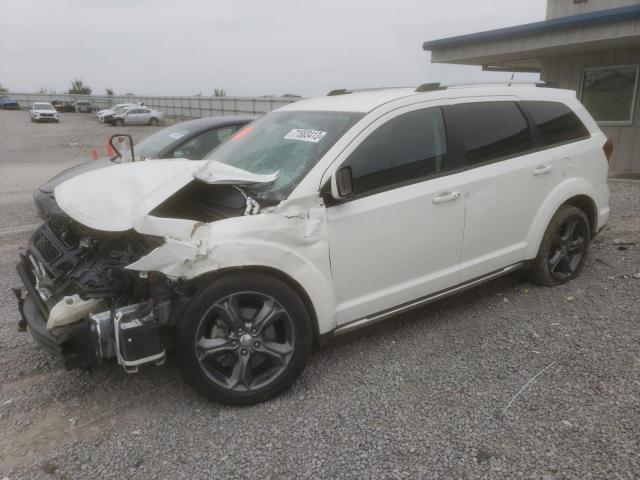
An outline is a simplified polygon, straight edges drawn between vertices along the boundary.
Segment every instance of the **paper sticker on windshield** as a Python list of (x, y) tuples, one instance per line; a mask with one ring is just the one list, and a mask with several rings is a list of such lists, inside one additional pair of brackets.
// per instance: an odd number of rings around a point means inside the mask
[(293, 129), (283, 138), (291, 140), (296, 140), (317, 143), (327, 134), (327, 132), (305, 129)]
[(172, 133), (168, 135), (168, 136), (177, 140), (178, 139), (182, 138), (184, 135), (183, 133), (175, 132)]

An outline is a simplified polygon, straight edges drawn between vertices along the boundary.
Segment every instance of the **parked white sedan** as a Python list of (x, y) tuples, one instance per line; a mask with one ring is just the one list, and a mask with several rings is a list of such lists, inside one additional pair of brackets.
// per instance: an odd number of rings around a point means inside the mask
[(109, 117), (105, 117), (104, 122), (117, 126), (128, 125), (158, 125), (159, 123), (164, 121), (164, 115), (162, 112), (146, 107), (137, 106), (118, 111)]

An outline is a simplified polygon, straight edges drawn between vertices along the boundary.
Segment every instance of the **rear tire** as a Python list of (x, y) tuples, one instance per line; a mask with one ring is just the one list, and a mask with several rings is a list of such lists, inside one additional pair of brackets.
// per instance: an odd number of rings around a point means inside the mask
[(569, 205), (562, 205), (551, 220), (544, 234), (537, 256), (525, 272), (526, 277), (534, 283), (545, 286), (555, 286), (563, 284), (577, 277), (582, 269), (588, 250), (591, 237), (590, 225), (586, 214), (579, 208)]
[(159, 120), (158, 119), (154, 117), (155, 118), (151, 118), (149, 123), (150, 123), (151, 126), (157, 126), (159, 124)]
[(176, 348), (179, 365), (186, 380), (200, 393), (211, 400), (228, 405), (249, 405), (261, 402), (278, 395), (292, 385), (304, 369), (310, 355), (312, 344), (311, 320), (305, 305), (293, 289), (279, 279), (263, 273), (236, 272), (220, 277), (201, 287), (191, 299), (177, 328)]

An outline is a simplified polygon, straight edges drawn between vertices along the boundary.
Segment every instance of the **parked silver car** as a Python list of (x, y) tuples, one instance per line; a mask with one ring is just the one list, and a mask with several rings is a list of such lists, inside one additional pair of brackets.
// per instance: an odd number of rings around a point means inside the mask
[(117, 104), (107, 109), (103, 109), (96, 112), (96, 118), (99, 123), (109, 123), (108, 120), (114, 113), (122, 111), (128, 108), (139, 106), (130, 102), (125, 104)]
[(111, 117), (105, 117), (104, 122), (117, 126), (128, 125), (157, 125), (164, 121), (164, 114), (161, 112), (147, 107), (137, 106), (115, 112)]

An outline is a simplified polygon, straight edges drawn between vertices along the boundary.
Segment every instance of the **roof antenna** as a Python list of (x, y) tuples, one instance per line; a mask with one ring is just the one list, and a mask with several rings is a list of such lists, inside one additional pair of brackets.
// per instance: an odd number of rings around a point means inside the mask
[(516, 72), (513, 72), (509, 82), (508, 85), (508, 87), (511, 87), (513, 81), (515, 76)]

